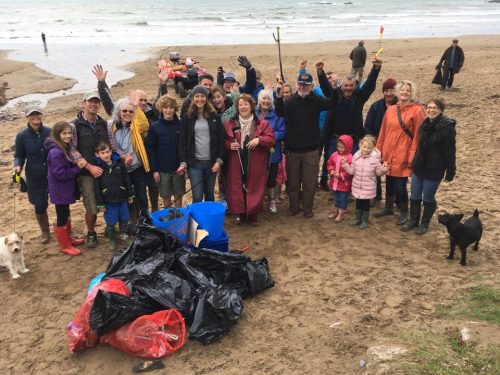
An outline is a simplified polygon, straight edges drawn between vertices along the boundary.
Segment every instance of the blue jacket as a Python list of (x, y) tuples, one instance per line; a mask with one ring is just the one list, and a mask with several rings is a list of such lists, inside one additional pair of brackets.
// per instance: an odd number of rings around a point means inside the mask
[(284, 117), (278, 117), (274, 111), (270, 111), (268, 115), (264, 117), (257, 112), (258, 117), (266, 119), (273, 130), (275, 138), (274, 150), (271, 154), (270, 159), (270, 163), (277, 163), (281, 161), (282, 157), (282, 149), (281, 142), (285, 137), (285, 121)]
[(174, 173), (178, 168), (180, 164), (179, 153), (179, 145), (180, 139), (181, 123), (176, 114), (173, 119), (174, 120), (168, 121), (162, 118), (152, 124), (149, 131), (146, 143), (151, 170), (153, 172)]
[[(373, 103), (370, 107), (367, 115), (365, 121), (364, 131), (365, 135), (372, 135), (378, 138), (384, 116), (387, 108), (385, 104), (385, 100), (386, 99), (382, 98)], [(398, 100), (395, 96), (392, 104), (396, 104)]]
[(16, 135), (15, 144), (15, 155), (14, 166), (19, 166), (24, 167), (27, 183), (28, 195), (30, 203), (34, 205), (43, 205), (47, 203), (47, 193), (48, 189), (47, 176), (47, 151), (44, 146), (44, 142), (50, 135), (51, 129), (45, 126), (41, 125), (39, 133), (35, 133), (29, 124), (27, 127)]

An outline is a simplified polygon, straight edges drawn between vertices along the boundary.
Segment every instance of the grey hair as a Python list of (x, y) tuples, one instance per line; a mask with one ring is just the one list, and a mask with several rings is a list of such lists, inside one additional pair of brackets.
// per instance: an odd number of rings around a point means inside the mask
[(349, 76), (346, 76), (342, 79), (341, 83), (341, 87), (343, 86), (346, 81), (354, 81), (356, 86), (356, 80), (354, 76), (352, 75), (347, 75)]
[(257, 106), (260, 112), (261, 109), (261, 100), (265, 97), (269, 97), (271, 101), (271, 110), (275, 110), (274, 109), (273, 92), (270, 90), (264, 89), (260, 91), (258, 95), (258, 104)]
[(121, 116), (120, 118), (121, 107), (125, 105), (128, 105), (134, 108), (135, 111), (136, 107), (127, 97), (125, 97), (120, 99), (115, 103), (113, 110), (112, 117), (113, 123), (118, 124), (116, 123), (121, 123)]

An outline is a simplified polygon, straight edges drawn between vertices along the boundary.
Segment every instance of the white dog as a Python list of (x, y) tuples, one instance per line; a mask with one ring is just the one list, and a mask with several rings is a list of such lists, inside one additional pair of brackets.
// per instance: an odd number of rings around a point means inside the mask
[(24, 262), (23, 251), (24, 244), (23, 237), (14, 232), (9, 235), (5, 237), (0, 237), (0, 266), (4, 266), (8, 268), (11, 274), (13, 279), (19, 278), (21, 273), (26, 273), (30, 271), (27, 269)]

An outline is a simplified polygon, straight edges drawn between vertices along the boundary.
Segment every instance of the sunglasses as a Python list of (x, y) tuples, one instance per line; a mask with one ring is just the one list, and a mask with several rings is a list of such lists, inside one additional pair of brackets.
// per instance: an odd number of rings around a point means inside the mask
[(134, 112), (134, 110), (128, 110), (125, 109), (121, 110), (121, 113), (126, 113), (133, 114)]

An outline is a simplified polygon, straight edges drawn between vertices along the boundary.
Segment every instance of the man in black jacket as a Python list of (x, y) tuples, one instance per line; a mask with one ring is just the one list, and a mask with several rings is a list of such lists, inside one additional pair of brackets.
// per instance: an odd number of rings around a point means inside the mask
[(458, 74), (464, 63), (464, 53), (461, 47), (458, 46), (458, 39), (453, 39), (451, 46), (446, 49), (435, 69), (443, 69), (442, 77), (442, 81), (441, 88), (443, 90), (447, 87), (451, 89), (454, 79), (454, 75)]
[(299, 211), (299, 193), (302, 185), (302, 199), (305, 219), (313, 217), (313, 205), (318, 173), (319, 161), (319, 155), (318, 151), (320, 140), (319, 117), (320, 112), (334, 108), (338, 101), (338, 92), (334, 91), (328, 100), (312, 92), (313, 80), (309, 73), (299, 74), (297, 81), (298, 90), (284, 103), (282, 93), (283, 82), (279, 82), (276, 88), (275, 109), (277, 116), (285, 117), (285, 147), (287, 158), (287, 165), (289, 205), (289, 215), (296, 215)]

